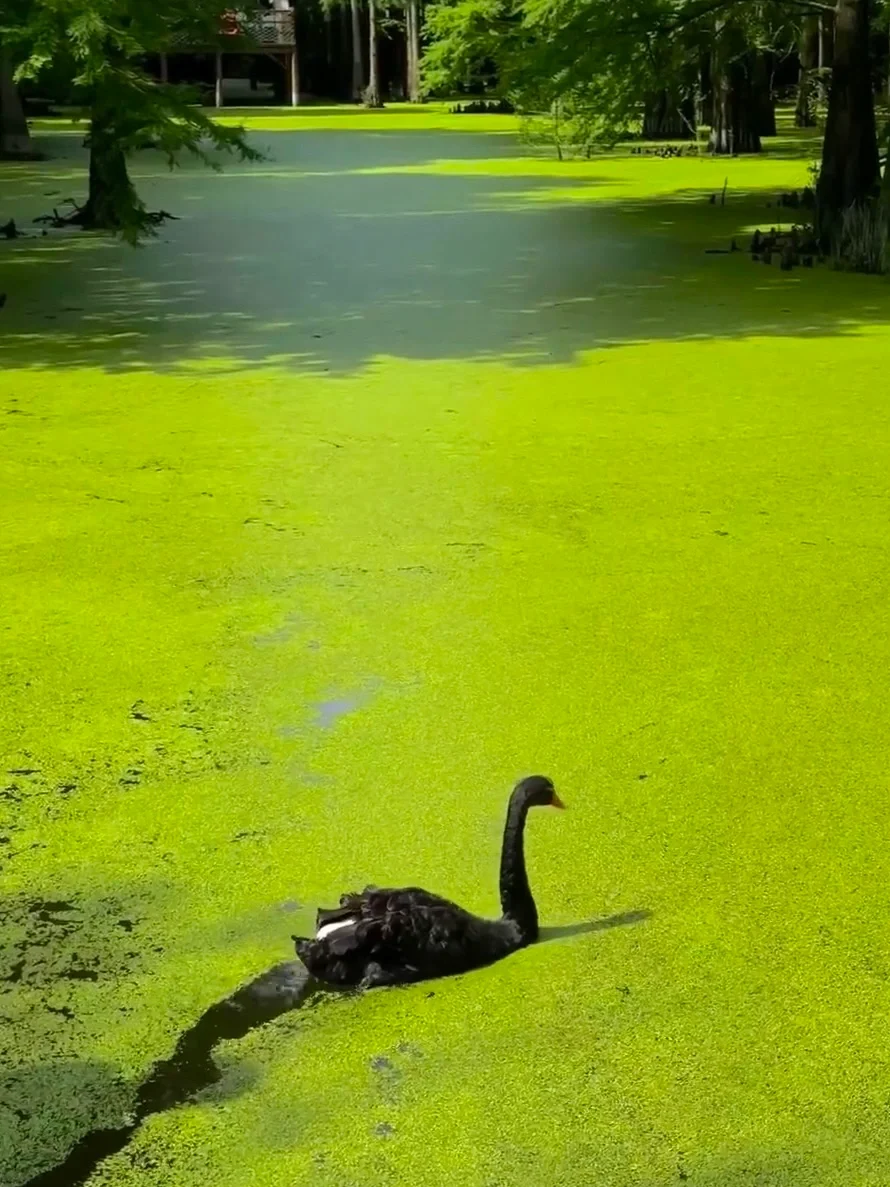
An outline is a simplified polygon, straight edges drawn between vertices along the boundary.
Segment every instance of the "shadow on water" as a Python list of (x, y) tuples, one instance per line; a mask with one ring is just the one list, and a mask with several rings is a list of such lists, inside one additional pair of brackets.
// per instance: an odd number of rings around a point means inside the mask
[(122, 1150), (145, 1119), (183, 1103), (200, 1091), (219, 1081), (223, 1074), (212, 1058), (213, 1048), (223, 1040), (243, 1038), (252, 1030), (267, 1023), (315, 998), (332, 993), (312, 980), (300, 962), (285, 962), (272, 968), (224, 1000), (211, 1006), (190, 1029), (181, 1036), (171, 1057), (156, 1063), (139, 1089), (135, 1105), (126, 1125), (95, 1128), (81, 1137), (61, 1163), (32, 1177), (22, 1187), (78, 1187), (86, 1182), (101, 1162)]
[[(492, 137), (283, 133), (275, 135), (274, 166), (228, 169), (223, 177), (149, 171), (140, 179), (152, 201), (183, 216), (143, 253), (106, 239), (62, 234), (4, 245), (0, 257), (8, 299), (0, 321), (0, 365), (5, 370), (86, 367), (112, 372), (178, 373), (193, 367), (228, 376), (270, 367), (317, 377), (353, 375), (384, 357), (421, 361), (498, 361), (525, 368), (577, 362), (583, 353), (634, 342), (847, 335), (890, 321), (890, 304), (876, 280), (814, 269), (787, 272), (751, 263), (746, 253), (708, 255), (705, 249), (748, 243), (751, 228), (775, 222), (774, 187), (734, 189), (726, 206), (709, 205), (705, 190), (666, 189), (654, 195), (623, 192), (620, 159), (586, 174), (571, 167), (556, 176), (520, 159), (506, 173), (501, 166), (517, 149)], [(19, 200), (22, 220), (46, 204), (46, 185), (71, 188), (85, 178), (83, 152), (73, 144), (54, 181), (37, 169)], [(245, 204), (264, 210), (262, 219), (244, 218)], [(651, 164), (658, 186), (661, 164)]]
[[(213, 1059), (213, 1051), (221, 1041), (242, 1039), (251, 1031), (311, 1001), (354, 991), (338, 991), (313, 980), (299, 961), (278, 964), (209, 1009), (179, 1039), (171, 1057), (156, 1063), (139, 1089), (134, 1107), (125, 1125), (93, 1128), (79, 1139), (61, 1163), (30, 1178), (22, 1187), (81, 1187), (104, 1160), (124, 1149), (140, 1125), (150, 1116), (175, 1108), (222, 1079), (223, 1073)], [(651, 917), (651, 912), (644, 909), (580, 923), (541, 929), (540, 942), (545, 942), (641, 922)]]
[(622, 926), (627, 926), (646, 921), (652, 917), (652, 912), (647, 909), (639, 909), (607, 917), (566, 925), (541, 928), (539, 934), (539, 943), (549, 942), (585, 934), (607, 930)]

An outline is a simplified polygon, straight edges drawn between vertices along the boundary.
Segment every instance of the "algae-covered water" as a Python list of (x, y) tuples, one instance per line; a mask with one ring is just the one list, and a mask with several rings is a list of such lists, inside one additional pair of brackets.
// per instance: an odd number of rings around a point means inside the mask
[[(654, 1187), (686, 1180), (709, 1187), (883, 1187), (889, 1177), (887, 731), (890, 302), (885, 281), (813, 269), (784, 274), (740, 255), (704, 254), (776, 216), (765, 202), (806, 179), (806, 151), (735, 163), (608, 156), (579, 164), (534, 160), (496, 126), (375, 121), (257, 121), (269, 161), (216, 175), (142, 159), (135, 170), (149, 201), (183, 216), (142, 251), (61, 232), (0, 246), (0, 448), (2, 455), (0, 890), (0, 1183), (14, 1187), (55, 1166), (88, 1131), (126, 1125), (146, 1076), (208, 1008), (292, 953), (290, 938), (344, 890), (368, 884), (419, 884), (493, 913), (502, 815), (512, 781), (531, 770), (551, 774), (570, 812), (531, 814), (526, 850), (547, 941), (473, 976), (359, 996), (315, 1000), (215, 1049), (221, 1077), (195, 1099), (150, 1117), (90, 1178), (91, 1187), (385, 1187)], [(47, 162), (1, 168), (0, 209), (24, 222), (83, 186), (84, 157), (76, 135), (46, 134)], [(709, 204), (729, 174), (726, 206)]]

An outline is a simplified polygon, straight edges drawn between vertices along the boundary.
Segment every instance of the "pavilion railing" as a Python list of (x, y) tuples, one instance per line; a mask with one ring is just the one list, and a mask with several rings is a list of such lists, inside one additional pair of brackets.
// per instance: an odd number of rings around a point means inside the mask
[(196, 51), (200, 49), (232, 50), (257, 49), (272, 51), (279, 49), (291, 49), (296, 45), (294, 12), (290, 10), (265, 10), (260, 12), (255, 11), (249, 15), (233, 11), (226, 12), (222, 18), (219, 37), (213, 45), (199, 46), (195, 44), (195, 39), (185, 32), (172, 38), (170, 47), (171, 51)]

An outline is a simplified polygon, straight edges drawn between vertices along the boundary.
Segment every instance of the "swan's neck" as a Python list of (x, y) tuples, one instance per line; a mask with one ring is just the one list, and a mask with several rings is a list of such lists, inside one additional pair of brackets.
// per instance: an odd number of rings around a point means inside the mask
[(529, 887), (525, 865), (523, 837), (528, 805), (520, 799), (511, 799), (508, 811), (503, 840), (500, 874), (500, 894), (503, 917), (517, 924), (523, 943), (534, 942), (538, 934), (538, 920), (536, 907)]

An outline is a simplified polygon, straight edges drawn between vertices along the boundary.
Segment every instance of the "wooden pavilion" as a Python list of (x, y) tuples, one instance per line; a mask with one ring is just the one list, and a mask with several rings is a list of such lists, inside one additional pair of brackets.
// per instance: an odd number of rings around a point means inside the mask
[[(229, 11), (225, 13), (220, 30), (221, 37), (215, 45), (197, 46), (184, 36), (181, 44), (174, 43), (174, 47), (160, 55), (160, 80), (167, 83), (169, 59), (172, 53), (191, 54), (198, 52), (215, 52), (215, 73), (214, 104), (217, 109), (223, 107), (223, 69), (225, 53), (244, 55), (257, 54), (266, 56), (277, 62), (287, 74), (290, 105), (296, 107), (299, 103), (299, 73), (294, 9), (288, 7), (275, 7), (247, 15), (241, 12)], [(231, 48), (227, 48), (226, 41), (230, 41)]]

